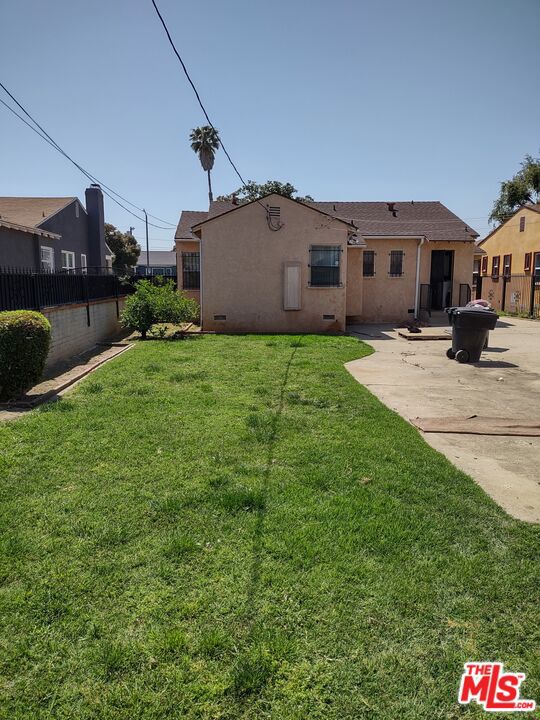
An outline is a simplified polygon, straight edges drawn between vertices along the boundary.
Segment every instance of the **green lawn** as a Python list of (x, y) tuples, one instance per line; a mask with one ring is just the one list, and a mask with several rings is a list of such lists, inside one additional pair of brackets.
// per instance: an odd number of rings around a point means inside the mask
[(480, 706), (458, 707), (456, 693), (465, 660), (503, 660), (511, 670), (528, 673), (522, 695), (540, 700), (539, 633), (540, 606), (539, 529), (510, 519), (470, 480), (424, 443), (417, 432), (351, 379), (342, 363), (368, 353), (368, 348), (350, 337), (203, 336), (186, 341), (142, 343), (100, 369), (61, 401), (0, 427), (1, 546), (0, 717), (11, 720), (49, 718), (81, 719), (220, 718), (429, 720), (485, 716)]

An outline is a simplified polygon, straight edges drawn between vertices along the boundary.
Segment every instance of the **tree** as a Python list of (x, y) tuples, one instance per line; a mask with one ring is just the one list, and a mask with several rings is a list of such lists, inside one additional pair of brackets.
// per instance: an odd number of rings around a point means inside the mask
[(141, 249), (131, 233), (123, 233), (111, 224), (105, 222), (105, 240), (114, 255), (113, 267), (117, 274), (122, 275), (128, 274), (131, 268), (137, 264)]
[(220, 143), (218, 131), (210, 126), (202, 126), (193, 129), (190, 134), (191, 148), (198, 155), (202, 168), (207, 173), (208, 179), (209, 201), (211, 204), (213, 197), (211, 183), (211, 171), (214, 165), (215, 153), (219, 147)]
[(146, 339), (147, 333), (155, 323), (171, 323), (177, 325), (187, 322), (192, 322), (197, 319), (199, 311), (198, 304), (194, 300), (186, 298), (183, 294), (175, 290), (174, 283), (170, 280), (164, 281), (158, 278), (153, 281), (144, 279), (137, 282), (135, 292), (127, 297), (124, 309), (121, 315), (121, 322), (123, 326), (140, 332), (142, 339)]
[(499, 197), (495, 200), (489, 220), (492, 223), (500, 224), (510, 217), (518, 208), (527, 203), (536, 203), (540, 201), (540, 158), (534, 158), (528, 154), (521, 164), (521, 169), (509, 180), (501, 183)]
[(282, 183), (276, 180), (268, 180), (266, 183), (260, 184), (250, 179), (245, 185), (229, 195), (221, 195), (217, 199), (223, 201), (232, 201), (234, 197), (238, 203), (241, 204), (252, 201), (269, 194), (274, 193), (296, 200), (303, 202), (308, 201), (313, 201), (312, 197), (308, 195), (303, 197), (299, 196), (293, 197), (298, 191), (291, 183)]

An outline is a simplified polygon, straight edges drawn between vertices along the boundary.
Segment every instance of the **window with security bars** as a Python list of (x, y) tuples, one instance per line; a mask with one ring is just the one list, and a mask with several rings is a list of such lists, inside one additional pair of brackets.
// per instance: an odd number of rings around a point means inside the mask
[(389, 275), (393, 277), (398, 277), (403, 275), (403, 262), (404, 252), (401, 250), (395, 250), (390, 252), (390, 264)]
[(511, 273), (512, 255), (510, 254), (506, 254), (503, 258), (503, 275), (506, 279), (511, 277)]
[(338, 246), (327, 246), (315, 245), (310, 247), (310, 285), (313, 287), (335, 287), (340, 285), (340, 266), (341, 248)]
[(200, 289), (200, 252), (182, 252), (182, 287), (186, 290), (196, 290)]
[(375, 251), (365, 250), (363, 253), (363, 277), (373, 277), (375, 274), (374, 264), (375, 260)]

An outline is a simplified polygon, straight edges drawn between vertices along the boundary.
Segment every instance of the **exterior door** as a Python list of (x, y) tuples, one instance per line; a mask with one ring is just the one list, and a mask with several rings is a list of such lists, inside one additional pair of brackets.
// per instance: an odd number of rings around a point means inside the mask
[(443, 250), (441, 251), (433, 250), (431, 256), (431, 267), (430, 284), (432, 296), (432, 308), (435, 310), (441, 310), (452, 304), (452, 291), (454, 252)]

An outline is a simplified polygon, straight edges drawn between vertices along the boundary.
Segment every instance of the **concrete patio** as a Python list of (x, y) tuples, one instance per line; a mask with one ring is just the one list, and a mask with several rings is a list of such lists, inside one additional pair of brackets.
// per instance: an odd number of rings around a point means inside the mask
[[(451, 344), (451, 335), (448, 327), (448, 340), (411, 341), (399, 336), (398, 331), (389, 325), (354, 325), (347, 329), (372, 347), (377, 351), (369, 357), (347, 363), (346, 367), (353, 376), (389, 407), (409, 421), (416, 417), (464, 416), (476, 415), (526, 420), (540, 420), (540, 323), (521, 319), (502, 318), (490, 335), (490, 341), (479, 362), (474, 364), (460, 364), (446, 358), (446, 350)], [(473, 477), (484, 490), (512, 516), (530, 522), (540, 522), (540, 437), (431, 433), (422, 433), (426, 442), (447, 456), (452, 463)], [(436, 324), (441, 326), (445, 319), (441, 316)]]

